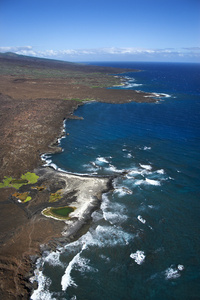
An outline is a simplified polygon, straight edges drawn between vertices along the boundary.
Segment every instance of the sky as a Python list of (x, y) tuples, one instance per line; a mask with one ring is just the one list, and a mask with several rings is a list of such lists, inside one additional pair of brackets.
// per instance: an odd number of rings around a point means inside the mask
[(78, 0), (0, 0), (0, 52), (13, 52), (19, 54), (71, 61), (154, 61), (179, 62), (200, 62), (200, 0)]

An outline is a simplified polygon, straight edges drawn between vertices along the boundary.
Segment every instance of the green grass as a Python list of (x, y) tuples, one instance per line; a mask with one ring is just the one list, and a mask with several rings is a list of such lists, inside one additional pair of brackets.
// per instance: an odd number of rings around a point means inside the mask
[(55, 202), (61, 199), (62, 198), (62, 194), (61, 191), (59, 191), (55, 193), (51, 193), (50, 196), (49, 202)]
[(0, 188), (8, 187), (12, 187), (18, 189), (22, 186), (24, 185), (31, 184), (35, 184), (37, 181), (39, 177), (34, 173), (28, 172), (22, 175), (21, 174), (21, 178), (17, 179), (10, 177), (4, 176), (3, 182), (0, 183)]
[(29, 184), (35, 184), (37, 181), (39, 177), (40, 176), (38, 176), (34, 173), (28, 172), (24, 174), (21, 176), (21, 179), (27, 180)]
[(29, 192), (19, 193), (15, 192), (17, 193), (12, 194), (12, 196), (13, 196), (22, 202), (25, 203), (31, 200), (32, 198), (33, 197), (29, 196)]

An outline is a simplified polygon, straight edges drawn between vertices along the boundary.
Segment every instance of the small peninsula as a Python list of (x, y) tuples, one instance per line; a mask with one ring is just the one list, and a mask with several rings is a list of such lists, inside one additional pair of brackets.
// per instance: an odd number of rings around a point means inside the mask
[(32, 266), (43, 249), (55, 249), (58, 244), (76, 239), (87, 230), (91, 220), (91, 213), (100, 206), (102, 193), (112, 189), (112, 177), (98, 177), (82, 176), (56, 171), (51, 168), (43, 166), (41, 155), (45, 153), (53, 153), (61, 151), (57, 140), (63, 136), (63, 120), (71, 118), (76, 119), (75, 110), (86, 101), (98, 101), (111, 103), (144, 102), (156, 102), (151, 94), (144, 93), (131, 90), (106, 88), (123, 84), (120, 74), (138, 70), (123, 69), (95, 66), (17, 55), (13, 53), (0, 53), (0, 103), (1, 107), (0, 128), (1, 165), (0, 170), (0, 256), (0, 298), (9, 300), (30, 298), (32, 286), (29, 279), (32, 274)]

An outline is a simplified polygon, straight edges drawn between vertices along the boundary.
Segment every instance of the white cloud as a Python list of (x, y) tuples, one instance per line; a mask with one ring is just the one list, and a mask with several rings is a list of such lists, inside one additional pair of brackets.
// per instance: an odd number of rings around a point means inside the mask
[(97, 55), (110, 54), (116, 55), (133, 54), (143, 54), (147, 53), (152, 54), (162, 52), (165, 50), (142, 49), (138, 48), (129, 48), (131, 47), (123, 48), (119, 48), (115, 47), (105, 48), (84, 49), (75, 49), (55, 50), (35, 51), (34, 51), (32, 46), (24, 46), (22, 47), (0, 47), (0, 52), (13, 52), (18, 54), (29, 55), (44, 56), (44, 57), (48, 56), (49, 57), (65, 55), (94, 55), (99, 54)]
[(0, 52), (13, 52), (15, 53), (23, 51), (30, 51), (32, 50), (32, 46), (20, 46), (18, 47), (0, 47)]
[(182, 48), (185, 50), (194, 51), (200, 51), (200, 47), (190, 47), (186, 48)]
[(27, 55), (40, 57), (61, 59), (68, 60), (80, 60), (103, 59), (118, 59), (135, 60), (139, 59), (150, 60), (157, 60), (168, 59), (170, 62), (170, 59), (174, 60), (179, 57), (186, 59), (188, 58), (196, 60), (200, 60), (200, 47), (192, 47), (177, 49), (173, 48), (155, 49), (148, 49), (129, 47), (110, 47), (87, 49), (71, 49), (57, 50), (49, 49), (51, 50), (40, 51), (34, 50), (32, 46), (23, 46), (21, 47), (0, 47), (0, 52), (13, 52), (17, 54)]

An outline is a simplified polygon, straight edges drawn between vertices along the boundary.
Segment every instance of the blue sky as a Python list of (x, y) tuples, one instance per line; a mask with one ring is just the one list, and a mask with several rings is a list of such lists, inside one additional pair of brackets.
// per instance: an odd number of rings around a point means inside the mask
[(20, 54), (58, 59), (62, 59), (70, 61), (173, 61), (200, 62), (200, 0), (95, 0), (0, 0), (0, 52), (4, 52), (11, 51)]

